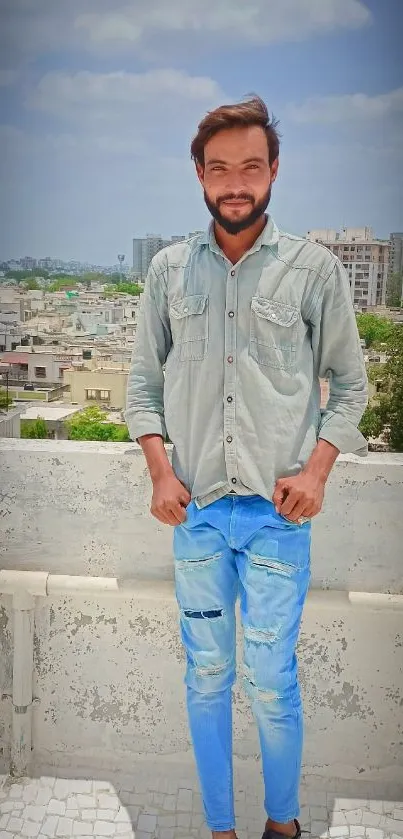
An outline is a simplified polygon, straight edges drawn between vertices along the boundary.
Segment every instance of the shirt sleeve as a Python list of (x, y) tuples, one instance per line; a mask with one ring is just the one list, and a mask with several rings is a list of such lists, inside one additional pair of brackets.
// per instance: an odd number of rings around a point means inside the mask
[(170, 328), (164, 272), (158, 273), (158, 268), (153, 261), (150, 266), (140, 304), (140, 308), (130, 370), (128, 380), (125, 417), (131, 438), (136, 441), (142, 436), (149, 434), (161, 435), (165, 441), (167, 435), (164, 416), (164, 376), (163, 367), (172, 344)]
[(319, 438), (326, 440), (343, 453), (351, 452), (361, 456), (366, 456), (368, 452), (367, 441), (357, 428), (368, 402), (368, 384), (364, 361), (347, 275), (343, 265), (337, 260), (330, 275), (322, 286), (311, 316), (312, 332), (312, 342), (316, 372), (320, 378), (329, 378), (329, 398), (327, 406), (321, 413), (319, 432)]

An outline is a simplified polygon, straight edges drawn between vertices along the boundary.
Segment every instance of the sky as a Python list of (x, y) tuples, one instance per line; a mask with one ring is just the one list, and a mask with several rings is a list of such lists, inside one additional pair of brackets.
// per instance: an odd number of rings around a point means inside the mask
[(402, 56), (403, 0), (163, 0), (0, 0), (0, 260), (26, 256), (70, 259), (112, 265), (120, 252), (131, 265), (132, 237), (158, 232), (165, 238), (205, 228), (209, 219), (190, 158), (189, 145), (205, 113), (220, 104), (238, 101), (251, 93), (258, 93), (281, 123), (280, 169), (270, 208), (279, 227), (301, 235), (316, 227), (372, 226), (376, 235), (386, 239), (391, 231), (403, 231), (403, 60)]

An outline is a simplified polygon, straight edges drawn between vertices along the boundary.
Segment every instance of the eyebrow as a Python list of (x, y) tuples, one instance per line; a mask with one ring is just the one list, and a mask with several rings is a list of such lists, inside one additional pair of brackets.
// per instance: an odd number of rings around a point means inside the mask
[[(249, 163), (262, 163), (266, 162), (263, 158), (259, 157), (252, 157), (242, 161), (242, 165)], [(227, 165), (228, 161), (226, 161), (219, 159), (210, 159), (206, 164), (206, 166), (217, 165), (217, 164), (222, 165)]]

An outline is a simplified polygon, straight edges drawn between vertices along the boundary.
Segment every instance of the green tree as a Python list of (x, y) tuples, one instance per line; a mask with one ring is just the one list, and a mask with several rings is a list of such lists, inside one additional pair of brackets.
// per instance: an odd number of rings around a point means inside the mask
[(128, 442), (130, 439), (126, 425), (105, 422), (107, 416), (107, 412), (96, 406), (89, 406), (79, 413), (66, 420), (66, 424), (68, 431), (69, 439), (74, 440), (110, 441), (117, 442)]
[(60, 275), (53, 278), (53, 281), (48, 289), (51, 293), (52, 292), (60, 291), (67, 287), (76, 286), (80, 282), (82, 282), (82, 278), (78, 276)]
[(392, 326), (387, 343), (387, 362), (383, 369), (380, 377), (383, 381), (384, 387), (375, 404), (367, 408), (360, 425), (361, 430), (365, 437), (376, 437), (382, 433), (388, 443), (391, 450), (399, 452), (403, 451), (403, 325), (396, 324)]
[(381, 399), (381, 406), (387, 428), (386, 434), (392, 451), (403, 451), (403, 325), (395, 324), (388, 343), (388, 360), (386, 366), (386, 373), (388, 377), (388, 394)]
[(386, 298), (386, 304), (391, 307), (399, 307), (402, 305), (403, 293), (403, 273), (395, 272), (389, 277), (387, 285)]
[(106, 295), (116, 293), (122, 293), (134, 296), (139, 296), (143, 291), (142, 287), (135, 283), (123, 282), (125, 283), (119, 283), (112, 285), (107, 285), (104, 290)]
[(7, 397), (7, 390), (4, 388), (0, 387), (0, 410), (7, 410), (12, 404), (13, 400), (11, 396), (9, 394)]
[(27, 278), (27, 279), (21, 282), (20, 285), (22, 285), (28, 290), (37, 290), (41, 289), (36, 279)]
[(379, 406), (368, 405), (361, 420), (359, 428), (361, 432), (367, 440), (371, 438), (378, 438), (381, 434), (383, 430), (383, 421), (379, 411)]
[(45, 420), (41, 417), (39, 417), (35, 420), (21, 420), (21, 438), (40, 439), (48, 439), (48, 431), (47, 426)]
[(389, 320), (370, 313), (366, 313), (362, 314), (357, 314), (357, 324), (360, 336), (365, 342), (367, 348), (374, 346), (378, 346), (382, 343), (387, 343), (393, 328), (393, 323)]
[(33, 279), (40, 276), (46, 279), (48, 278), (49, 274), (47, 270), (39, 268), (33, 269), (15, 269), (8, 270), (5, 274), (5, 279), (14, 279), (18, 282), (28, 279)]

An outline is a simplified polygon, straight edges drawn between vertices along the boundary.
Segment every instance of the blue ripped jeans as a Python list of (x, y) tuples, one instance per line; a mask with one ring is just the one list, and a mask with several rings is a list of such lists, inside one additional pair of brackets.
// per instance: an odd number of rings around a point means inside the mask
[(303, 737), (302, 705), (297, 677), (296, 647), (302, 612), (310, 580), (310, 552), (311, 524), (293, 525), (277, 514), (272, 503), (258, 496), (241, 497), (229, 495), (200, 510), (192, 501), (187, 510), (187, 521), (174, 530), (174, 544), (176, 595), (180, 610), (181, 634), (187, 657), (186, 685), (189, 721), (207, 824), (211, 830), (223, 831), (235, 828), (232, 749), (232, 689), (236, 676), (235, 602), (239, 593), (244, 634), (244, 685), (251, 699), (260, 739), (265, 790), (265, 808), (269, 817), (278, 822), (288, 822), (299, 815), (299, 786)]

